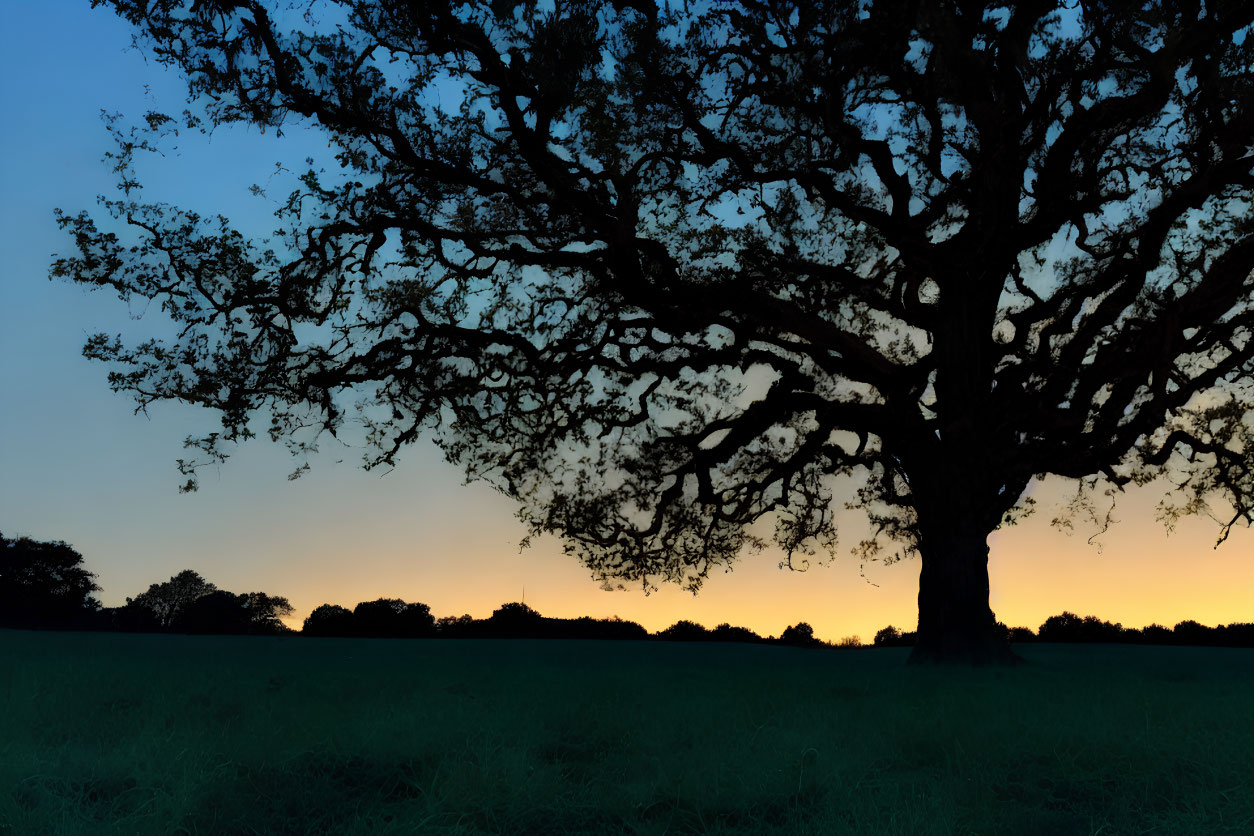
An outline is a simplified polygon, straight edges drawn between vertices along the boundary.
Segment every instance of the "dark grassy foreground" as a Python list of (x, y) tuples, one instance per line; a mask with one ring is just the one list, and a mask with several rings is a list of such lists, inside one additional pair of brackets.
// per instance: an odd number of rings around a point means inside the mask
[(1026, 645), (1030, 667), (957, 673), (905, 668), (906, 650), (812, 651), (770, 646), (566, 641), (427, 641), (173, 636), (0, 631), (0, 834), (333, 833), (732, 833), (997, 834), (1253, 834), (1254, 650), (1102, 646)]

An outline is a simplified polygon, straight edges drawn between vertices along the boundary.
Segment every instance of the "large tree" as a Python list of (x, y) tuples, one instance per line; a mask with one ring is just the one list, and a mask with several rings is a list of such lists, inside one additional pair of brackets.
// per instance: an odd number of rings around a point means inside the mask
[[(1254, 513), (1252, 235), (1254, 4), (1241, 0), (971, 2), (963, 0), (636, 2), (338, 2), (296, 15), (260, 1), (96, 0), (134, 23), (141, 48), (187, 75), (193, 107), (178, 123), (159, 113), (129, 134), (114, 124), (122, 192), (99, 212), (61, 215), (79, 253), (56, 261), (53, 273), (156, 301), (179, 327), (177, 340), (130, 345), (100, 334), (85, 352), (114, 365), (110, 383), (146, 403), (173, 398), (222, 410), (223, 432), (190, 442), (204, 453), (180, 464), (189, 475), (250, 434), (253, 415), (268, 414), (270, 433), (305, 451), (319, 432), (343, 432), (355, 398), (368, 428), (369, 464), (388, 463), (421, 433), (437, 439), (453, 460), (512, 495), (534, 532), (556, 532), (603, 583), (674, 581), (692, 587), (758, 541), (750, 527), (767, 517), (787, 554), (834, 550), (839, 502), (866, 510), (876, 535), (855, 547), (864, 555), (921, 557), (917, 659), (1007, 659), (988, 601), (987, 534), (1029, 510), (1029, 480), (1049, 473), (1077, 481), (1076, 508), (1092, 507), (1092, 492), (1170, 475), (1175, 486), (1162, 511), (1169, 521), (1219, 494), (1230, 508), (1219, 537)], [(221, 220), (142, 200), (131, 158), (164, 131), (240, 122), (275, 130), (301, 125), (326, 133), (339, 164), (304, 172), (271, 238), (249, 238)]]

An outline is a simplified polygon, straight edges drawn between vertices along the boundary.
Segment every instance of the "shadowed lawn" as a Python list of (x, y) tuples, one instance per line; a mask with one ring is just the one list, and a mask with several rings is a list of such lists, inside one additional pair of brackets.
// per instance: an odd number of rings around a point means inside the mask
[(1254, 833), (1250, 754), (1254, 749), (1254, 650), (1164, 647), (1028, 645), (1018, 649), (1034, 665), (1006, 670), (942, 671), (904, 667), (907, 649), (824, 651), (745, 645), (503, 640), (379, 640), (177, 636), (0, 631), (0, 834), (331, 833), (587, 833), (1134, 834)]

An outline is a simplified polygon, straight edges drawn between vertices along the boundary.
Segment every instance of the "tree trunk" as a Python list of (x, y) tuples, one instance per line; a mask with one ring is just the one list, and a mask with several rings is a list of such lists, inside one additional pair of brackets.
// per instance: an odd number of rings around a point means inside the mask
[(1023, 661), (1010, 650), (1007, 637), (998, 632), (995, 618), (989, 606), (988, 552), (987, 534), (949, 524), (923, 526), (920, 533), (921, 570), (918, 601), (919, 613), (916, 644), (909, 658), (910, 663), (938, 663), (978, 665), (1011, 664)]

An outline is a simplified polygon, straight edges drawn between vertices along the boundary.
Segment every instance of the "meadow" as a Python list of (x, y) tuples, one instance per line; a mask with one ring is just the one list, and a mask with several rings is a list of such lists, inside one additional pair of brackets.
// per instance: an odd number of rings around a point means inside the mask
[(823, 650), (707, 643), (486, 640), (379, 640), (0, 631), (0, 834), (304, 834), (473, 833), (1170, 834), (1253, 834), (1254, 649), (1031, 644), (1018, 650), (1031, 664), (1011, 669), (949, 671), (906, 667), (907, 649)]

